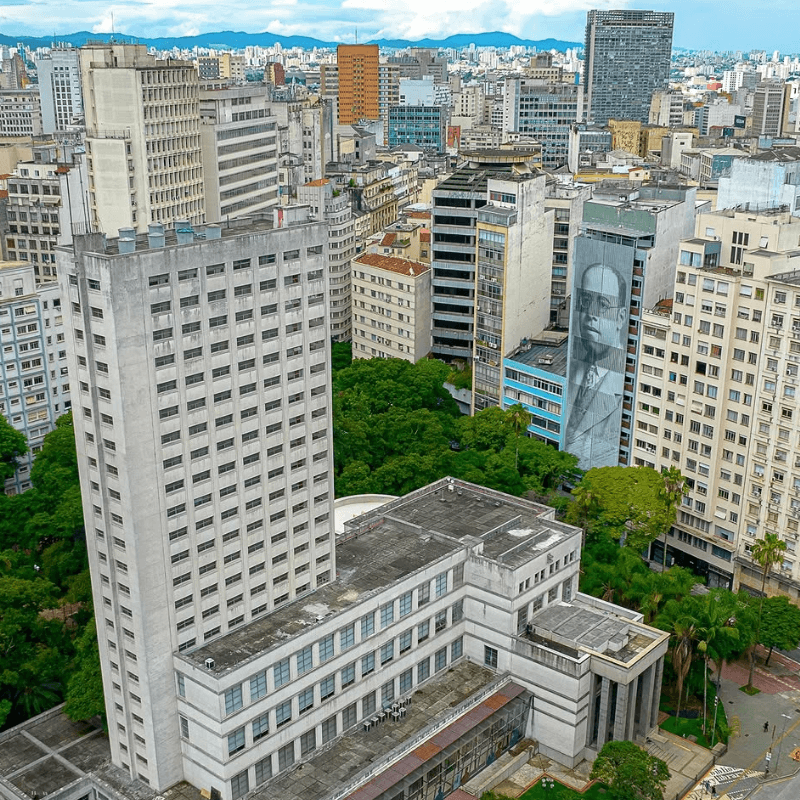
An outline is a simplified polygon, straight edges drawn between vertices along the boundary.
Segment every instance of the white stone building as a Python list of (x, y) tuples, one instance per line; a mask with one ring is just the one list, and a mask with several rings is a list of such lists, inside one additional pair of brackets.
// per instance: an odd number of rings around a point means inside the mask
[(98, 234), (75, 238), (74, 248), (59, 248), (59, 279), (64, 298), (70, 373), (76, 391), (75, 430), (113, 762), (159, 791), (183, 779), (186, 769), (183, 762), (171, 654), (197, 648), (334, 578), (328, 348), (328, 308), (325, 281), (325, 226), (308, 221), (308, 208), (275, 210), (276, 228), (268, 218), (243, 220), (193, 233), (183, 221), (175, 233), (153, 224), (147, 236), (133, 237), (131, 230), (111, 241)]

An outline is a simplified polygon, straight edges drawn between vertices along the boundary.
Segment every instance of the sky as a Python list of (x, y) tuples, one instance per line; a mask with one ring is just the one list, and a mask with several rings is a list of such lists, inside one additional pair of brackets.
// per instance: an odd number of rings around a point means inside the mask
[(597, 0), (391, 0), (237, 0), (225, 5), (216, 0), (119, 0), (111, 3), (93, 0), (0, 0), (0, 32), (9, 35), (58, 35), (83, 30), (149, 37), (190, 35), (225, 30), (311, 36), (328, 41), (354, 42), (356, 31), (361, 42), (377, 38), (442, 38), (453, 33), (474, 33), (501, 30), (532, 40), (551, 38), (582, 42), (588, 8), (644, 8), (673, 11), (676, 15), (674, 46), (695, 49), (732, 50), (761, 49), (789, 54), (800, 52), (800, 4), (795, 0), (773, 0), (766, 6), (755, 0), (672, 0), (642, 4)]

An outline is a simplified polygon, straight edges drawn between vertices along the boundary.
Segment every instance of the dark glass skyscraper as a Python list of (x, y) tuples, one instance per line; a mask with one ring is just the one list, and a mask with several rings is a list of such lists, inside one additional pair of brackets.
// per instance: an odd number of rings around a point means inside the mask
[(668, 88), (674, 18), (674, 13), (636, 10), (592, 10), (588, 12), (585, 43), (584, 80), (587, 113), (589, 121), (605, 125), (610, 118), (647, 122), (651, 98), (654, 91)]

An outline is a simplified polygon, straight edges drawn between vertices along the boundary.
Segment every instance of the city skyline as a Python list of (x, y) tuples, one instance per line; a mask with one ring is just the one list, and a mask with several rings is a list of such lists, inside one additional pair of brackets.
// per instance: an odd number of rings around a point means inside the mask
[(132, 36), (188, 36), (234, 28), (251, 32), (268, 32), (283, 36), (301, 35), (345, 43), (385, 38), (443, 38), (453, 33), (507, 32), (528, 40), (551, 38), (581, 42), (587, 11), (593, 8), (634, 8), (675, 12), (675, 47), (692, 49), (733, 50), (763, 49), (794, 53), (799, 48), (791, 32), (800, 26), (800, 10), (785, 0), (780, 0), (774, 14), (761, 15), (753, 0), (739, 0), (725, 8), (730, 13), (722, 19), (717, 6), (709, 2), (691, 3), (687, 0), (641, 3), (599, 2), (572, 0), (555, 8), (553, 3), (535, 2), (522, 9), (508, 0), (497, 3), (486, 0), (437, 0), (431, 15), (431, 3), (413, 0), (400, 6), (381, 0), (272, 0), (267, 4), (239, 3), (235, 25), (219, 12), (218, 3), (172, 0), (168, 3), (136, 3), (124, 0), (110, 4), (96, 0), (68, 0), (57, 5), (49, 0), (5, 0), (0, 7), (0, 19), (7, 36), (42, 35), (64, 36), (81, 29)]

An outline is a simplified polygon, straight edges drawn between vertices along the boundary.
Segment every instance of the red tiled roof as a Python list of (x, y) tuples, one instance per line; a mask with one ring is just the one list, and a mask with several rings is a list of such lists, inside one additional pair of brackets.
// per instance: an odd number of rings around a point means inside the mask
[(389, 233), (385, 234), (381, 242), (381, 246), (391, 246), (395, 241), (397, 237), (395, 233)]
[(420, 235), (420, 241), (423, 243), (431, 243), (431, 233), (427, 230), (423, 230)]
[(329, 183), (329, 179), (322, 178), (317, 180), (311, 181), (305, 184), (307, 186), (313, 187), (326, 185)]
[(429, 265), (417, 262), (384, 255), (376, 253), (363, 253), (356, 258), (354, 262), (409, 276), (417, 276), (431, 269)]
[(430, 219), (431, 214), (427, 211), (403, 211), (403, 215), (410, 219)]

